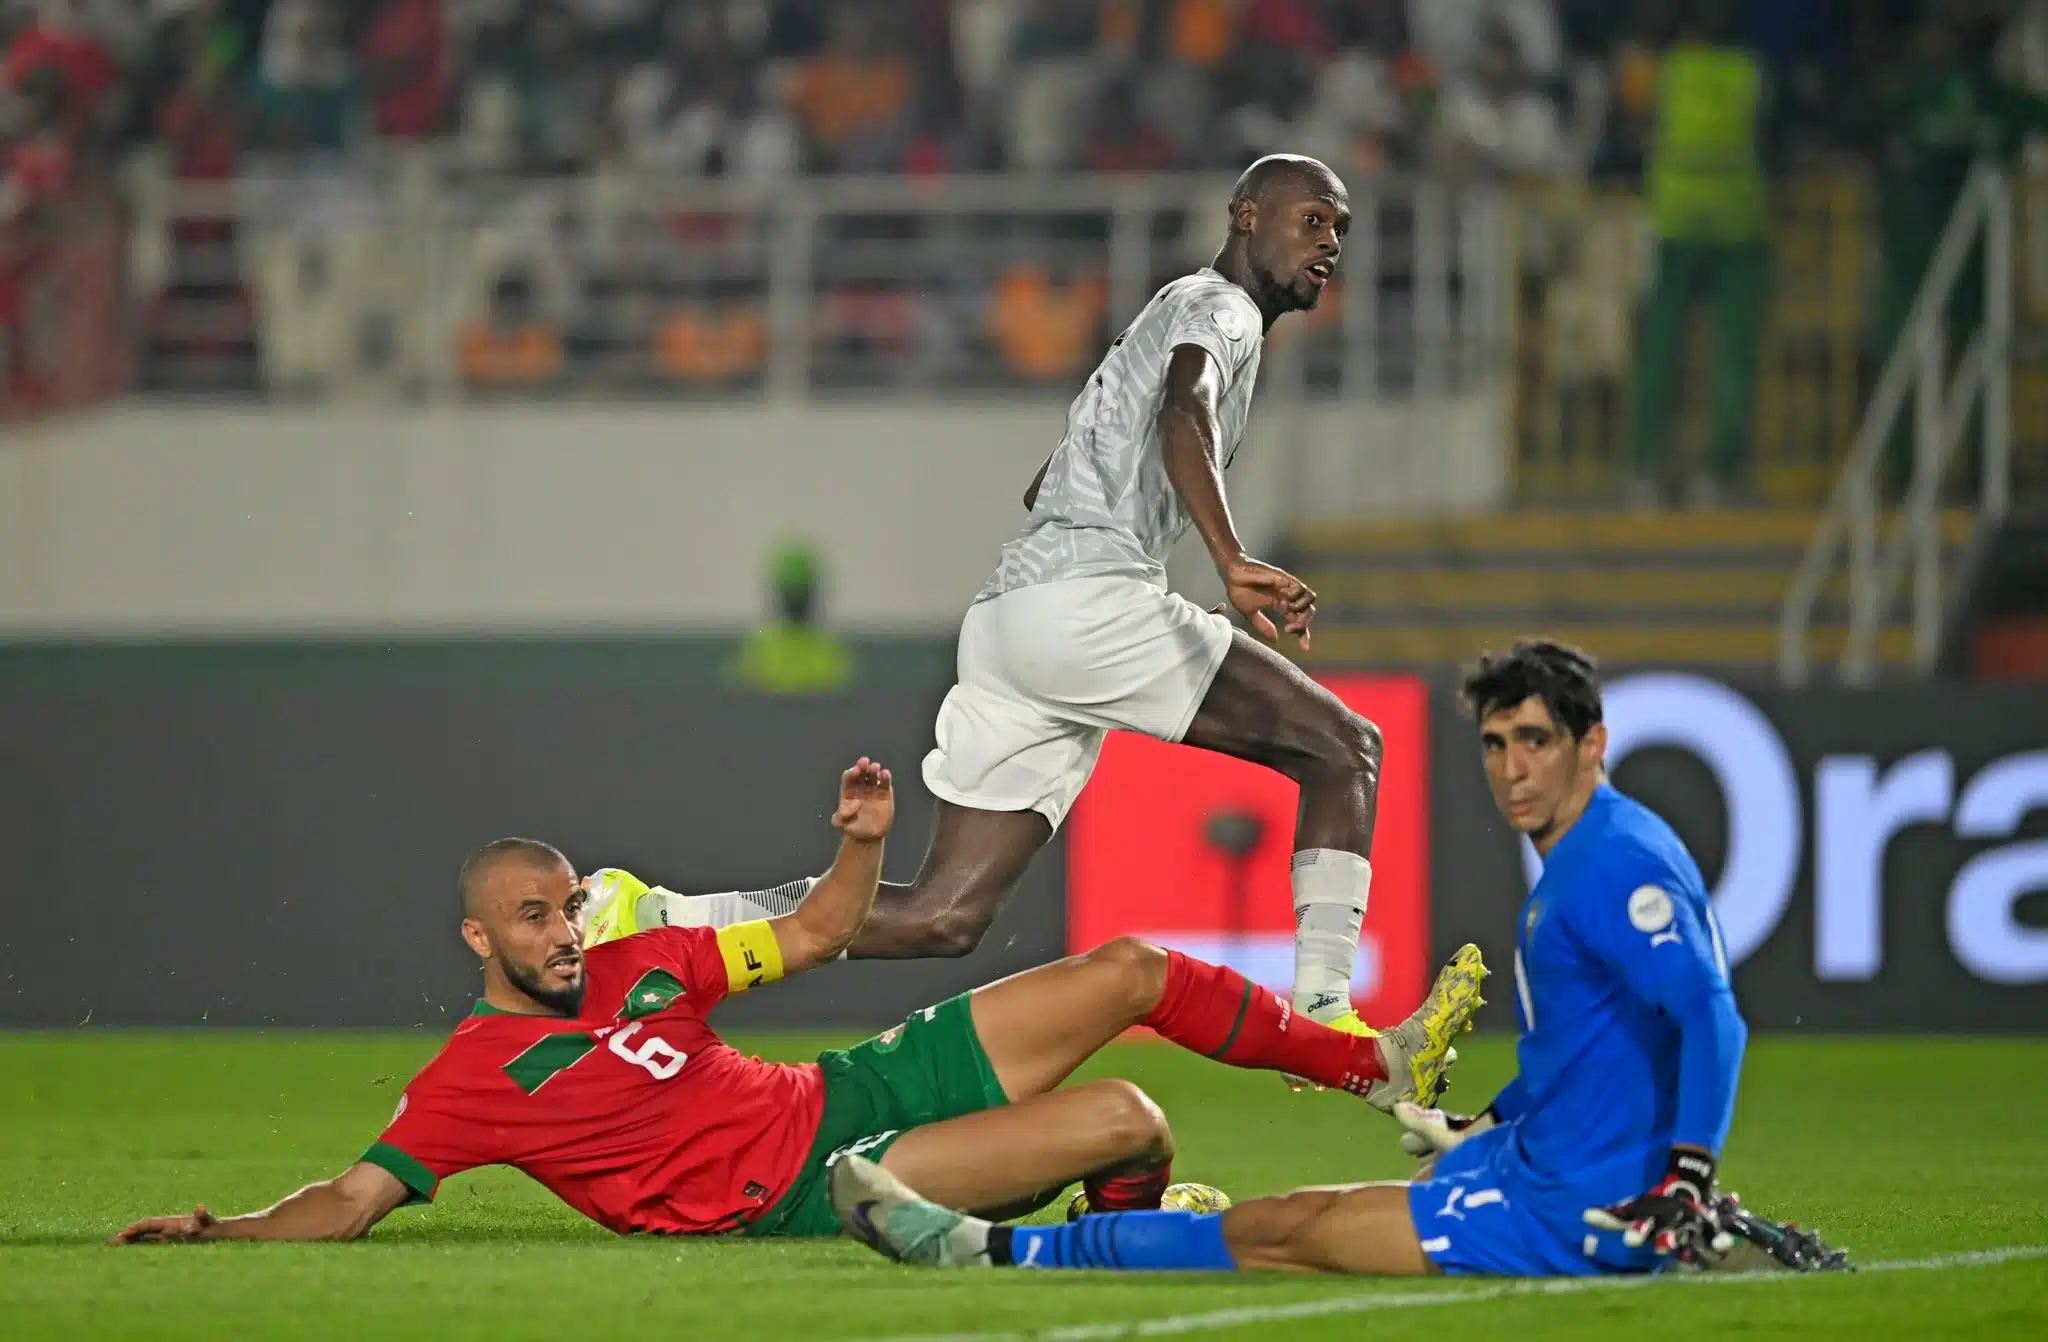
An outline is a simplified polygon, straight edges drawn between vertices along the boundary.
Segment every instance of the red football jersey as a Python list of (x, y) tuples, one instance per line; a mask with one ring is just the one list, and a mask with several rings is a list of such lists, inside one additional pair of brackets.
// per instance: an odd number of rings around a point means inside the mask
[(505, 1013), (481, 1003), (407, 1088), (387, 1130), (362, 1158), (393, 1173), (414, 1192), (408, 1201), (431, 1200), (440, 1178), (490, 1163), (517, 1167), (580, 1212), (616, 1232), (719, 1233), (749, 1222), (774, 1203), (795, 1179), (820, 1124), (824, 1082), (816, 1065), (768, 1064), (741, 1054), (720, 1040), (703, 1016), (731, 992), (751, 984), (741, 928), (654, 929), (587, 950), (585, 1007), (578, 1019)]

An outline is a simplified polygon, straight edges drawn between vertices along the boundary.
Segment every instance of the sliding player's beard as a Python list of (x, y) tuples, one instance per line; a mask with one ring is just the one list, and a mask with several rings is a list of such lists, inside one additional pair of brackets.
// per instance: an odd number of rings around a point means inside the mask
[(587, 972), (579, 974), (573, 985), (563, 986), (545, 981), (546, 964), (536, 968), (516, 963), (509, 959), (501, 959), (501, 967), (511, 984), (534, 1000), (564, 1015), (573, 1017), (578, 1014), (587, 989)]

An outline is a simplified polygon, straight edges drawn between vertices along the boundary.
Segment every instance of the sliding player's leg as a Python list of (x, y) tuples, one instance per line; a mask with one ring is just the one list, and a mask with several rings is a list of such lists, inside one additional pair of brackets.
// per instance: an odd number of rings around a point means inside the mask
[(1370, 854), (1376, 821), (1382, 742), (1378, 729), (1279, 653), (1238, 630), (1183, 739), (1186, 743), (1266, 766), (1297, 782), (1300, 790), (1291, 873), (1296, 919), (1295, 1007), (1315, 1019), (1347, 1029), (1363, 1030), (1351, 1005), (1351, 985), (1371, 880)]
[(995, 1218), (1084, 1180), (1092, 1192), (1123, 1193), (1155, 1208), (1167, 1184), (1174, 1146), (1164, 1113), (1140, 1088), (1124, 1080), (1102, 1080), (1024, 1099), (1015, 1104), (912, 1129), (891, 1143), (879, 1158), (881, 1165), (943, 1206), (977, 1211)]
[(962, 995), (912, 1013), (902, 1024), (849, 1049), (828, 1051), (818, 1058), (824, 1081), (824, 1107), (809, 1156), (790, 1187), (747, 1228), (751, 1234), (818, 1235), (838, 1233), (826, 1186), (830, 1168), (848, 1154), (910, 1163), (915, 1174), (961, 1206), (994, 1211), (1056, 1192), (1083, 1178), (1112, 1189), (1131, 1180), (1137, 1205), (1158, 1205), (1171, 1155), (1170, 1136), (1156, 1107), (1128, 1083), (1102, 1082), (1050, 1096), (1006, 1086), (982, 1044), (970, 996)]
[(1420, 1242), (1410, 1208), (1409, 1186), (1398, 1183), (1302, 1190), (1277, 1197), (1254, 1199), (1217, 1215), (1143, 1210), (1110, 1214), (1059, 1227), (1003, 1226), (949, 1209), (923, 1196), (890, 1170), (855, 1155), (839, 1163), (830, 1182), (834, 1206), (846, 1231), (894, 1260), (931, 1267), (999, 1266), (1128, 1270), (1254, 1270), (1412, 1276), (1436, 1271)]
[(1384, 1110), (1400, 1099), (1432, 1095), (1440, 1083), (1452, 1043), (1481, 1004), (1479, 990), (1485, 971), (1476, 948), (1466, 947), (1454, 957), (1421, 1007), (1400, 1026), (1379, 1037), (1363, 1037), (1326, 1027), (1299, 1014), (1288, 1002), (1231, 970), (1132, 938), (1119, 938), (1083, 955), (1025, 972), (975, 991), (969, 999), (978, 1047), (1007, 1096), (1014, 1100), (1051, 1090), (1094, 1053), (1134, 1025), (1147, 1025), (1167, 1040), (1231, 1066), (1280, 1071), (1362, 1095)]

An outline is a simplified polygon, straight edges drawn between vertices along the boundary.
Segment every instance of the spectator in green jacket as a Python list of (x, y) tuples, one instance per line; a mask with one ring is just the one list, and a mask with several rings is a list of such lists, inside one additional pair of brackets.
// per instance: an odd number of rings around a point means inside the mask
[(1737, 487), (1749, 459), (1759, 338), (1766, 304), (1769, 273), (1769, 211), (1760, 142), (1767, 90), (1761, 61), (1734, 43), (1729, 7), (1717, 0), (1698, 0), (1683, 7), (1678, 41), (1666, 54), (1660, 72), (1656, 123), (1648, 167), (1649, 208), (1656, 240), (1654, 277), (1642, 314), (1635, 383), (1634, 501), (1654, 505), (1667, 468), (1671, 414), (1690, 316), (1696, 300), (1711, 295), (1717, 316), (1708, 471), (1693, 485), (1697, 501), (1712, 502)]
[(815, 625), (820, 581), (820, 562), (813, 551), (800, 543), (781, 548), (773, 558), (770, 574), (776, 621), (748, 636), (728, 669), (729, 679), (738, 686), (763, 693), (793, 695), (829, 693), (845, 688), (852, 680), (853, 656), (842, 638)]

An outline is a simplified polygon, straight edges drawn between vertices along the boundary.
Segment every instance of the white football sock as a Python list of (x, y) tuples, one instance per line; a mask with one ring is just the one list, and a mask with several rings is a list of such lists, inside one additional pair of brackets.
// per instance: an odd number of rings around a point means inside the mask
[(1291, 882), (1296, 918), (1293, 1002), (1296, 1009), (1316, 1020), (1327, 1021), (1352, 1010), (1350, 993), (1354, 965), (1357, 958), (1362, 920), (1368, 904), (1372, 865), (1367, 859), (1342, 850), (1313, 849), (1296, 852), (1291, 861)]

